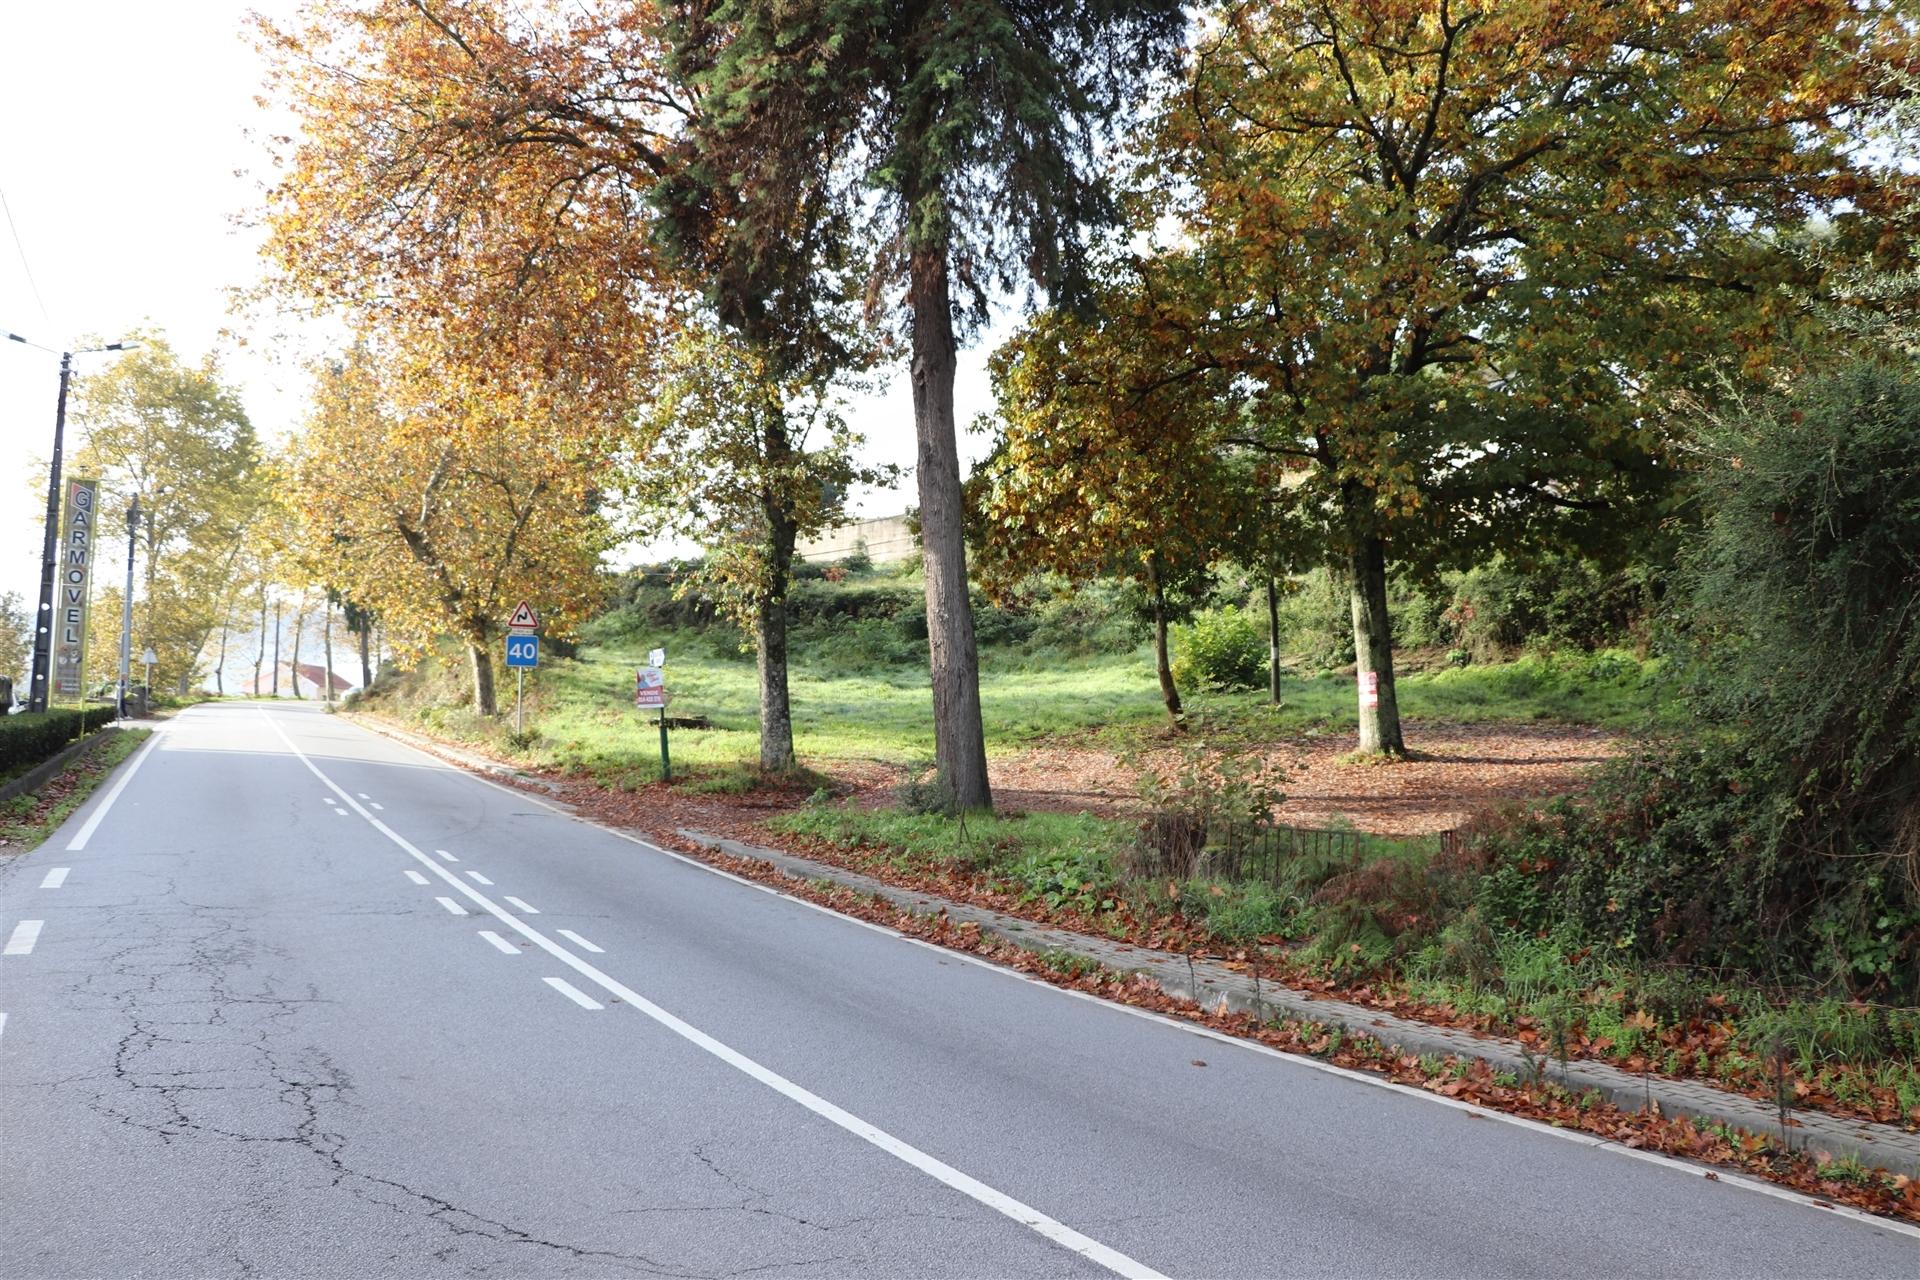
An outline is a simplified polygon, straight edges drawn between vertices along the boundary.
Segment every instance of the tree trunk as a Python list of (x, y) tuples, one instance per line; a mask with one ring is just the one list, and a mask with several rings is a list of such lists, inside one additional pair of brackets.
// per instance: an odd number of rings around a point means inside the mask
[[(769, 533), (767, 590), (759, 601), (754, 623), (760, 698), (760, 765), (764, 771), (782, 773), (793, 770), (797, 763), (793, 744), (788, 665), (787, 596), (797, 530), (783, 487), (775, 481), (764, 488), (762, 505)], [(762, 446), (771, 470), (781, 471), (790, 463), (792, 452), (783, 409), (776, 396), (767, 418)]]
[(301, 609), (296, 613), (295, 626), (290, 659), (290, 679), (292, 694), (296, 700), (305, 700), (299, 689), (299, 658), (307, 611), (303, 600)]
[(1357, 538), (1350, 559), (1350, 591), (1356, 667), (1359, 725), (1359, 750), (1364, 752), (1404, 756), (1405, 750), (1395, 694), (1390, 623), (1387, 605), (1384, 543), (1376, 534)]
[(259, 649), (254, 666), (254, 675), (250, 697), (260, 696), (262, 667), (265, 657), (268, 640), (267, 635), (267, 600), (266, 593), (263, 589), (260, 599), (261, 607), (260, 616)]
[(216, 692), (219, 696), (224, 696), (224, 668), (227, 657), (232, 610), (232, 601), (229, 599), (222, 621), (220, 635), (219, 657), (215, 672)]
[(909, 297), (912, 314), (912, 384), (917, 442), (917, 472), (934, 713), (936, 765), (940, 782), (960, 811), (991, 809), (979, 691), (978, 653), (968, 591), (963, 528), (963, 501), (957, 453), (953, 395), (958, 346), (953, 331), (947, 248), (945, 244), (915, 248), (911, 255)]
[(276, 601), (274, 607), (273, 648), (273, 664), (271, 676), (271, 696), (277, 699), (279, 695), (280, 676), (279, 671), (280, 644), (281, 640), (281, 604)]
[(477, 714), (486, 717), (491, 717), (496, 714), (497, 707), (490, 647), (484, 638), (478, 642), (469, 639), (467, 643), (470, 661), (474, 694), (474, 708)]
[(369, 651), (369, 645), (372, 628), (371, 620), (362, 615), (362, 626), (358, 634), (359, 655), (363, 679), (361, 689), (363, 694), (373, 682), (373, 676)]
[(1160, 574), (1158, 552), (1152, 552), (1148, 558), (1148, 583), (1153, 615), (1156, 669), (1164, 705), (1176, 725), (1182, 721), (1183, 709), (1171, 668), (1168, 641), (1168, 613)]
[(322, 700), (329, 705), (334, 701), (332, 686), (333, 672), (333, 653), (331, 641), (331, 595), (323, 600), (323, 655), (325, 667), (323, 677)]
[(1282, 703), (1281, 684), (1280, 633), (1276, 575), (1269, 570), (1265, 584), (1269, 631), (1269, 687), (1271, 704), (1278, 706)]

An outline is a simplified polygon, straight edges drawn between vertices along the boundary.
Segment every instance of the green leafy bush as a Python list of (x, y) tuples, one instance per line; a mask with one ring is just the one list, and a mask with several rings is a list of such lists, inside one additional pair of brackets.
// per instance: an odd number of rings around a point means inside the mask
[(51, 757), (83, 732), (103, 726), (115, 720), (115, 708), (108, 705), (89, 707), (84, 711), (68, 708), (55, 708), (43, 713), (30, 713), (0, 717), (0, 771), (11, 773), (23, 771)]
[(1228, 689), (1258, 687), (1266, 682), (1267, 644), (1263, 627), (1247, 612), (1239, 608), (1209, 609), (1196, 614), (1191, 623), (1176, 626), (1172, 631), (1173, 671), (1176, 682), (1186, 688)]

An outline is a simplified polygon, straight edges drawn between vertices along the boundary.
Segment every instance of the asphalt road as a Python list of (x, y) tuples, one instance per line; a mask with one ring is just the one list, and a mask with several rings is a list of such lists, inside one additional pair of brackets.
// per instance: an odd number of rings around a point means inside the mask
[(181, 714), (41, 849), (0, 867), (0, 1274), (34, 1276), (1518, 1276), (1537, 1275), (1920, 1276), (1920, 1237), (1239, 1046), (1049, 987), (830, 914), (581, 823), (309, 707), (218, 704)]

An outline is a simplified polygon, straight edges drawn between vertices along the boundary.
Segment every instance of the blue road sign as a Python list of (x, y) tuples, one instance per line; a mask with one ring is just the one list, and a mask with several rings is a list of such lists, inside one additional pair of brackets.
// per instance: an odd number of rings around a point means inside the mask
[(529, 633), (510, 633), (506, 640), (506, 664), (508, 668), (536, 668), (539, 664), (539, 652), (538, 635)]

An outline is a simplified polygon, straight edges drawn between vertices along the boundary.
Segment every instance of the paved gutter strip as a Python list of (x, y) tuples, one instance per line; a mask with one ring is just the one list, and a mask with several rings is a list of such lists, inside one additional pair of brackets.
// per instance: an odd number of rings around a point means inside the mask
[[(1090, 936), (892, 884), (829, 864), (688, 829), (678, 830), (682, 838), (735, 857), (769, 863), (798, 878), (828, 880), (865, 893), (878, 894), (902, 908), (922, 914), (944, 911), (954, 923), (976, 923), (981, 931), (1035, 952), (1059, 951), (1081, 956), (1114, 971), (1143, 974), (1174, 998), (1270, 1017), (1283, 1015), (1316, 1021), (1369, 1037), (1400, 1053), (1476, 1059), (1525, 1079), (1542, 1061), (1537, 1053), (1530, 1061), (1520, 1042), (1395, 1016), (1383, 1011), (1267, 983), (1207, 961)], [(1911, 1175), (1920, 1174), (1920, 1136), (1891, 1125), (1800, 1109), (1789, 1113), (1793, 1125), (1782, 1134), (1777, 1111), (1763, 1102), (1694, 1081), (1638, 1075), (1606, 1063), (1575, 1059), (1563, 1067), (1549, 1057), (1542, 1074), (1575, 1092), (1593, 1090), (1628, 1112), (1657, 1106), (1661, 1114), (1727, 1124), (1752, 1133), (1782, 1136), (1787, 1146)]]
[[(896, 885), (830, 864), (685, 828), (676, 833), (693, 843), (737, 857), (767, 863), (795, 877), (828, 881), (881, 897), (919, 915), (943, 912), (955, 923), (975, 923), (982, 932), (1035, 952), (1057, 951), (1080, 956), (1117, 972), (1144, 974), (1171, 997), (1268, 1017), (1283, 1015), (1319, 1022), (1372, 1038), (1403, 1054), (1450, 1056), (1479, 1061), (1524, 1078), (1535, 1069), (1574, 1092), (1592, 1090), (1628, 1112), (1649, 1109), (1781, 1138), (1785, 1146), (1920, 1177), (1920, 1135), (1892, 1125), (1807, 1110), (1789, 1111), (1791, 1126), (1783, 1132), (1777, 1110), (1766, 1103), (1696, 1081), (1639, 1075), (1606, 1063), (1575, 1059), (1566, 1065), (1528, 1053), (1518, 1041), (1396, 1016), (1387, 1012), (1263, 982), (1256, 988), (1252, 978), (1213, 962), (1095, 937)], [(558, 793), (552, 783), (369, 715), (351, 714), (356, 723), (472, 770)]]

